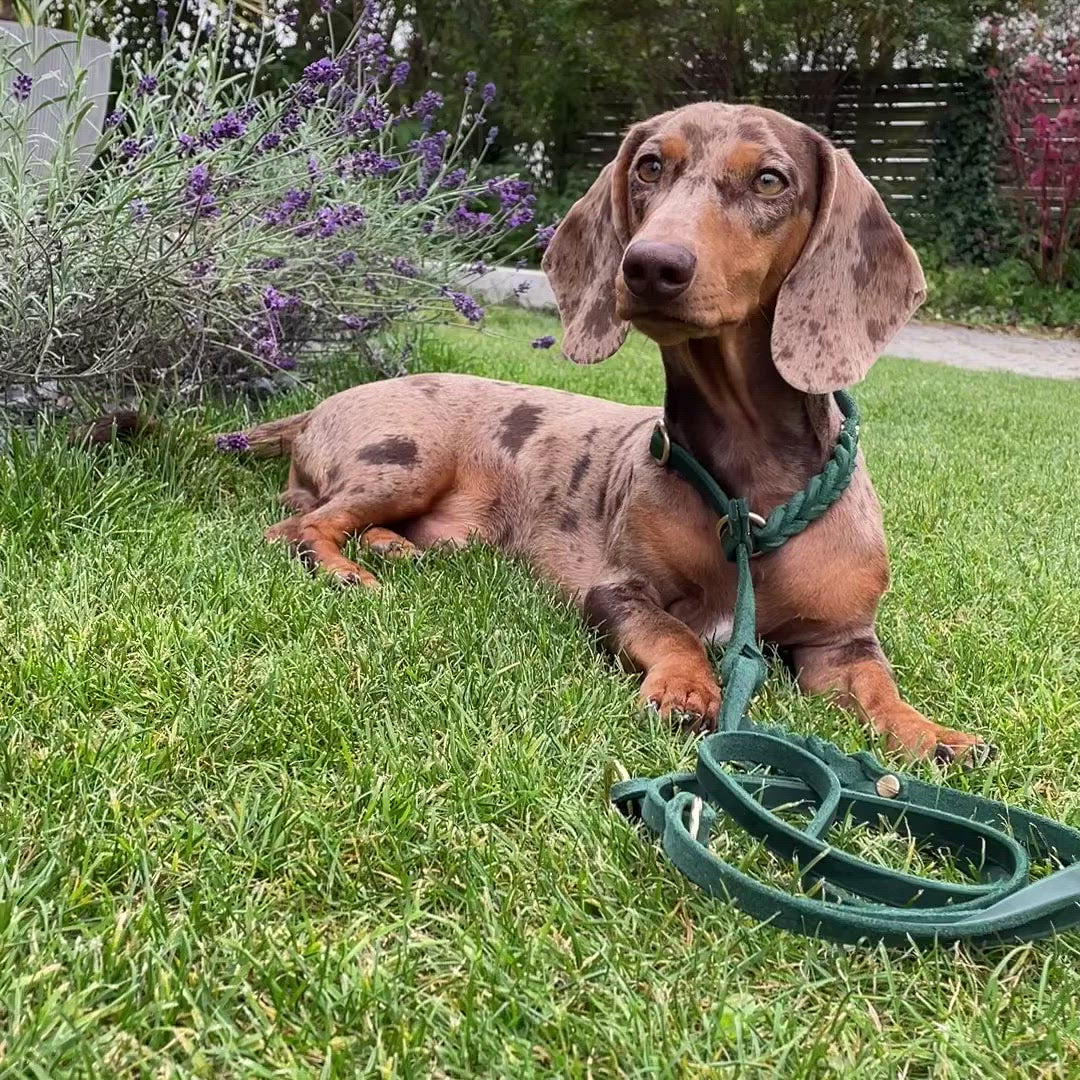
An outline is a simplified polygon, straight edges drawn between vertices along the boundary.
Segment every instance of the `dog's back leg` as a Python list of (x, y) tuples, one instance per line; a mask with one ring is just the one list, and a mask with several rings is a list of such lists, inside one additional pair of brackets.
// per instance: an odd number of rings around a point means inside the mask
[(320, 569), (328, 573), (340, 584), (361, 584), (368, 587), (378, 587), (378, 582), (374, 575), (342, 554), (342, 549), (348, 538), (363, 529), (367, 523), (356, 509), (332, 503), (301, 516), (294, 528), (296, 539), (292, 546), (305, 565), (312, 571)]
[(320, 569), (330, 574), (341, 584), (360, 584), (374, 588), (378, 583), (374, 575), (341, 553), (350, 536), (360, 536), (362, 544), (381, 554), (412, 555), (417, 549), (406, 539), (383, 524), (409, 520), (425, 513), (442, 493), (442, 484), (434, 485), (426, 490), (373, 479), (367, 490), (350, 490), (336, 495), (316, 508), (289, 518), (268, 530), (267, 540), (285, 540), (310, 570)]

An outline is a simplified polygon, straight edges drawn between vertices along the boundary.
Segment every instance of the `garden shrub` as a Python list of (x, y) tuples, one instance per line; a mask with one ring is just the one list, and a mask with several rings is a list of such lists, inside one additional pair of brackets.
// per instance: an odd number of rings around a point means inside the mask
[(1042, 42), (1043, 54), (1033, 51), (990, 71), (1003, 119), (1016, 214), (1021, 226), (1022, 251), (1042, 283), (1063, 284), (1071, 269), (1073, 255), (1080, 247), (1080, 39), (1070, 36), (1059, 42)]
[[(25, 56), (8, 49), (0, 61), (0, 383), (52, 380), (155, 383), (191, 390), (291, 369), (319, 343), (358, 345), (389, 327), (450, 318), (479, 323), (484, 311), (464, 290), (465, 266), (477, 271), (504, 234), (532, 222), (534, 197), (528, 183), (512, 177), (481, 175), (483, 148), (492, 137), (485, 113), (496, 92), (468, 72), (460, 115), (447, 119), (441, 95), (431, 90), (403, 99), (408, 63), (395, 57), (380, 29), (380, 12), (370, 3), (352, 32), (331, 54), (310, 63), (299, 78), (259, 94), (254, 89), (279, 27), (269, 18), (243, 28), (251, 58), (247, 73), (229, 73), (238, 28), (230, 10), (217, 20), (203, 16), (191, 38), (177, 32), (181, 17), (159, 8), (162, 47), (155, 54), (118, 50), (121, 88), (111, 105), (92, 168), (82, 171), (62, 152), (45, 174), (32, 170), (25, 145), (29, 81)], [(68, 138), (83, 107), (74, 93), (61, 102)], [(88, 25), (85, 6), (77, 19), (80, 34)]]
[(1080, 289), (1063, 286), (1049, 286), (1040, 282), (1029, 263), (1019, 258), (1009, 259), (994, 267), (962, 267), (946, 265), (931, 252), (920, 252), (928, 285), (928, 297), (917, 318), (934, 318), (963, 323), (1024, 327), (1042, 327), (1074, 333), (1080, 328)]
[(1003, 205), (998, 178), (1002, 134), (992, 88), (983, 58), (977, 57), (959, 68), (947, 115), (932, 128), (934, 150), (923, 189), (915, 203), (914, 213), (901, 223), (922, 250), (930, 250), (946, 262), (962, 266), (991, 266), (1018, 252), (1017, 227)]

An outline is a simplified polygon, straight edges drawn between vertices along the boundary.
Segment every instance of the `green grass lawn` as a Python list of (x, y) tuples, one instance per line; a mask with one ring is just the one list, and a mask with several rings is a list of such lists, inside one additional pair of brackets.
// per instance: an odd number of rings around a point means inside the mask
[[(598, 651), (573, 610), (519, 566), (481, 548), (406, 565), (371, 564), (385, 582), (381, 593), (335, 590), (263, 543), (286, 465), (216, 456), (182, 418), (151, 443), (87, 455), (48, 430), (0, 455), (0, 1071), (1, 1075), (483, 1076), (1075, 1077), (1080, 1071), (1080, 936), (1016, 947), (911, 951), (844, 948), (763, 928), (684, 881), (643, 836), (605, 807), (604, 773), (613, 757), (637, 774), (665, 772), (693, 761), (694, 743), (635, 709), (635, 684)], [(1080, 825), (1080, 439), (1080, 386), (885, 359), (859, 391), (868, 460), (885, 507), (895, 577), (878, 626), (908, 700), (940, 722), (982, 733), (1002, 748), (997, 763), (951, 782)], [(554, 327), (546, 316), (497, 313), (493, 327), (514, 340), (449, 330), (426, 341), (418, 365), (549, 384), (638, 403), (660, 401), (659, 361), (640, 339), (607, 364), (581, 369), (526, 344)], [(859, 749), (866, 740), (853, 718), (780, 685), (759, 701), (754, 713)], [(199, 431), (241, 422), (242, 416), (203, 415)], [(273, 413), (297, 411), (310, 397), (274, 401)]]

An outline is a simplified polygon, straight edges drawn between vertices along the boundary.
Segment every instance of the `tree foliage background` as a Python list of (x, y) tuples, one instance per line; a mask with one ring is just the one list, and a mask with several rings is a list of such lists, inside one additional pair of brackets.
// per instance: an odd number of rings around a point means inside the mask
[[(979, 44), (980, 26), (989, 16), (1007, 17), (1072, 5), (1073, 0), (923, 0), (909, 5), (890, 0), (385, 0), (380, 4), (382, 32), (411, 63), (410, 82), (417, 87), (438, 87), (452, 104), (461, 91), (460, 71), (473, 70), (499, 86), (497, 148), (508, 154), (527, 147), (537, 170), (559, 192), (572, 183), (575, 145), (609, 106), (626, 115), (645, 115), (670, 105), (688, 91), (722, 100), (752, 101), (784, 97), (798, 72), (828, 72), (838, 88), (852, 76), (864, 81), (884, 78), (895, 66), (945, 66), (961, 63)], [(237, 0), (234, 11), (239, 17), (280, 17), (292, 30), (268, 72), (288, 79), (328, 49), (328, 30), (317, 0)], [(157, 33), (155, 0), (104, 1), (101, 6), (101, 28), (127, 47), (152, 48)], [(334, 6), (332, 32), (343, 37), (365, 8), (364, 0), (340, 0)], [(177, 0), (164, 0), (171, 17)], [(798, 114), (799, 102), (793, 99), (788, 111)]]

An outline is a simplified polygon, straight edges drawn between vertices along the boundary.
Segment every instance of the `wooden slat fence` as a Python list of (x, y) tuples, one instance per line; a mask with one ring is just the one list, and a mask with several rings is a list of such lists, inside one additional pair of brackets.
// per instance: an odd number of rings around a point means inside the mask
[[(847, 148), (861, 168), (896, 211), (911, 203), (926, 180), (935, 149), (934, 132), (936, 124), (948, 116), (961, 85), (947, 70), (899, 70), (885, 82), (868, 85), (828, 72), (808, 72), (799, 77), (789, 91), (759, 102), (807, 123), (826, 134), (837, 145)], [(623, 132), (637, 117), (632, 110), (611, 101), (598, 108), (595, 119), (577, 145), (578, 158), (597, 170), (614, 156)], [(670, 108), (706, 98), (692, 89), (666, 96), (661, 107)], [(1008, 183), (1003, 158), (1001, 179), (1003, 191)]]

